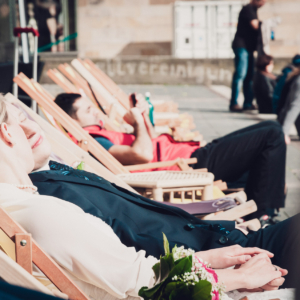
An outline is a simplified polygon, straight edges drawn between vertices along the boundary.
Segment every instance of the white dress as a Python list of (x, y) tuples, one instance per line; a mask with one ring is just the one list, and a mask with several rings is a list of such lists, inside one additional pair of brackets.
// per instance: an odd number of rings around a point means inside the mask
[(12, 185), (0, 183), (0, 204), (27, 232), (31, 233), (36, 242), (62, 267), (66, 270), (87, 295), (94, 299), (101, 299), (126, 298), (130, 296), (137, 297), (139, 289), (143, 286), (153, 286), (153, 274), (152, 267), (158, 260), (150, 255), (146, 258), (144, 250), (137, 252), (134, 248), (124, 246), (111, 228), (102, 220), (84, 212), (81, 208), (71, 203), (53, 197), (25, 192)]

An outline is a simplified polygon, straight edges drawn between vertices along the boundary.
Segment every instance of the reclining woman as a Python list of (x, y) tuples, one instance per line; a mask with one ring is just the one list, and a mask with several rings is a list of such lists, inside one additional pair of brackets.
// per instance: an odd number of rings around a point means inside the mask
[(177, 159), (178, 157), (185, 158), (196, 157), (198, 161), (193, 168), (206, 168), (215, 175), (215, 180), (222, 180), (228, 182), (234, 182), (240, 179), (244, 174), (248, 174), (245, 186), (245, 191), (249, 199), (255, 199), (258, 208), (257, 212), (251, 215), (249, 219), (262, 217), (264, 215), (275, 216), (275, 210), (284, 207), (284, 200), (286, 147), (281, 127), (277, 122), (267, 121), (239, 130), (213, 141), (204, 147), (199, 147), (199, 143), (191, 142), (178, 143), (173, 141), (169, 135), (162, 135), (152, 140), (149, 126), (144, 122), (143, 113), (144, 106), (134, 107), (123, 118), (135, 128), (135, 134), (131, 135), (118, 132), (108, 131), (99, 126), (101, 120), (98, 111), (89, 100), (78, 94), (59, 94), (55, 101), (58, 105), (86, 130), (112, 155), (124, 165)]
[[(84, 214), (79, 207), (56, 198), (29, 194), (8, 185), (1, 185), (0, 204), (8, 209), (22, 226), (34, 235), (38, 234), (38, 241), (50, 255), (67, 242), (66, 251), (72, 253), (76, 267), (74, 272), (80, 277), (90, 273), (79, 266), (79, 258), (88, 260), (85, 267), (89, 268), (90, 259), (95, 259), (92, 254), (97, 253), (98, 260), (108, 252), (108, 256), (114, 255), (117, 262), (127, 264), (128, 268), (138, 273), (141, 262), (151, 265), (156, 259), (150, 256), (146, 259), (144, 254), (159, 257), (163, 252), (161, 232), (166, 233), (171, 245), (185, 246), (196, 250), (203, 259), (211, 263), (214, 268), (223, 268), (247, 261), (253, 255), (263, 252), (257, 248), (242, 248), (236, 244), (246, 247), (258, 247), (267, 249), (276, 255), (272, 258), (273, 263), (289, 269), (290, 273), (285, 283), (285, 287), (295, 287), (297, 280), (297, 270), (291, 258), (291, 251), (299, 241), (299, 232), (297, 227), (299, 216), (290, 219), (257, 232), (251, 232), (246, 236), (238, 230), (234, 229), (234, 222), (221, 221), (217, 222), (202, 221), (176, 208), (166, 206), (120, 188), (93, 174), (82, 171), (77, 171), (63, 165), (51, 163), (52, 170), (35, 173), (30, 176), (39, 189), (39, 193), (51, 196), (58, 196), (62, 199), (76, 204), (90, 214)], [(10, 104), (2, 105), (2, 111), (7, 107), (9, 119), (2, 112), (1, 129), (1, 141), (0, 182), (28, 185), (27, 190), (32, 191), (36, 190), (27, 174), (33, 169), (45, 166), (51, 151), (43, 133), (37, 124), (27, 119), (20, 111)], [(65, 263), (66, 255), (61, 255), (56, 259), (70, 271), (70, 259)], [(52, 243), (44, 238), (54, 236), (58, 242)], [(128, 260), (137, 263), (138, 267), (128, 267)], [(97, 243), (104, 230), (107, 240), (101, 238), (101, 245)], [(84, 253), (83, 248), (88, 245), (89, 249), (84, 258), (80, 256)], [(90, 240), (84, 238), (77, 243), (80, 234), (86, 235)], [(126, 253), (121, 255), (121, 259), (117, 258), (118, 251)], [(91, 269), (95, 272), (100, 270), (93, 265)], [(114, 251), (110, 251), (110, 244), (114, 244)], [(124, 296), (127, 292), (123, 291), (118, 294)], [(45, 230), (46, 234), (41, 234), (39, 230)], [(39, 226), (34, 226), (34, 222), (38, 222)], [(102, 258), (105, 263), (108, 258)], [(222, 247), (223, 249), (209, 250)], [(97, 251), (93, 248), (101, 247)], [(77, 236), (73, 237), (73, 231)], [(91, 214), (99, 218), (94, 218)]]
[[(109, 226), (101, 220), (85, 212), (76, 205), (54, 197), (40, 195), (27, 174), (33, 170), (35, 163), (33, 154), (43, 143), (44, 137), (26, 129), (31, 128), (30, 121), (25, 119), (16, 108), (0, 99), (0, 205), (27, 231), (31, 233), (40, 246), (62, 266), (78, 284), (88, 296), (99, 299), (104, 295), (105, 291), (118, 298), (125, 298), (129, 296), (137, 296), (139, 289), (143, 286), (153, 286), (153, 274), (152, 267), (158, 260), (152, 256), (146, 257), (144, 250), (137, 251), (132, 247), (125, 246)], [(216, 270), (219, 280), (224, 282), (228, 291), (240, 288), (253, 289), (257, 288), (269, 290), (276, 289), (283, 284), (287, 270), (272, 265), (270, 258), (274, 256), (270, 252), (255, 248), (243, 248), (235, 246), (225, 248), (196, 253), (200, 257), (211, 263), (213, 268), (222, 269), (237, 264), (241, 264), (240, 269)], [(18, 116), (22, 118), (20, 122)]]

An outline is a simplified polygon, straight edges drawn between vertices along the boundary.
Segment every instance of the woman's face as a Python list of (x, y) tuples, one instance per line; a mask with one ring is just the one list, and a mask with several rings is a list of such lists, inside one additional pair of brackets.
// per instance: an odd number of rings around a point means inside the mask
[(12, 148), (14, 152), (15, 159), (17, 159), (21, 169), (26, 170), (27, 174), (33, 170), (34, 166), (34, 160), (31, 148), (29, 144), (26, 136), (24, 132), (20, 126), (18, 121), (16, 117), (12, 113), (11, 109), (10, 104), (7, 104), (7, 111), (8, 115), (7, 126), (7, 132), (11, 140)]
[(44, 166), (48, 161), (49, 157), (51, 153), (51, 148), (50, 144), (46, 138), (44, 133), (38, 124), (28, 119), (21, 111), (11, 104), (7, 104), (7, 108), (9, 115), (12, 115), (19, 126), (23, 131), (27, 140), (27, 144), (28, 144), (31, 150), (34, 160), (34, 170), (38, 169)]

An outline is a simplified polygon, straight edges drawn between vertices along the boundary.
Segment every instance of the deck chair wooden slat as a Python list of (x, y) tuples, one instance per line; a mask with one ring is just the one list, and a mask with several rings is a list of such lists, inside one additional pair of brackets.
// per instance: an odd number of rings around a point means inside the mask
[(127, 110), (107, 91), (91, 73), (82, 65), (80, 61), (76, 60), (72, 60), (72, 65), (80, 74), (87, 82), (89, 82), (93, 89), (99, 93), (105, 101), (107, 101), (109, 105), (116, 104), (117, 110), (119, 115), (122, 117), (126, 114)]
[[(60, 86), (68, 93), (77, 93), (81, 94), (81, 92), (79, 88), (78, 88), (66, 79), (60, 72), (55, 69), (48, 69), (47, 74), (54, 82)], [(99, 113), (104, 122), (104, 127), (108, 130), (116, 131), (120, 131), (120, 126), (119, 126), (112, 120), (99, 109)], [(84, 89), (84, 92), (97, 108), (98, 108), (98, 104), (94, 97), (89, 89)]]
[[(88, 298), (73, 282), (65, 273), (53, 259), (45, 253), (37, 243), (32, 239), (32, 261), (48, 278), (61, 292), (67, 294), (70, 299), (84, 299), (88, 300)], [(27, 232), (18, 224), (14, 221), (4, 209), (0, 208), (0, 227), (11, 239), (15, 240), (17, 234), (27, 234)]]
[[(68, 65), (66, 64), (60, 64), (58, 68), (71, 82), (68, 83), (72, 84), (72, 83), (78, 88), (76, 89), (82, 88), (85, 93), (94, 103), (97, 106), (102, 103), (104, 105), (106, 104), (106, 100), (100, 95), (99, 94), (96, 100), (95, 98), (92, 91), (87, 82)], [(63, 77), (59, 72), (60, 71), (56, 70), (55, 73), (60, 75), (59, 77), (60, 81)], [(103, 108), (106, 112), (109, 107), (103, 107)], [(101, 103), (97, 102), (101, 100)]]
[[(95, 64), (89, 59), (84, 59), (83, 61), (86, 67), (88, 66), (93, 70), (95, 71), (95, 76), (104, 86), (111, 94), (115, 96), (124, 107), (128, 109), (130, 107), (129, 102), (128, 96), (118, 85)], [(178, 106), (176, 103), (169, 101), (168, 102), (162, 101), (156, 101), (157, 103), (156, 104), (154, 100), (152, 103), (156, 112), (162, 112), (166, 111), (173, 112), (178, 112)]]
[(109, 77), (105, 75), (105, 73), (94, 65), (91, 61), (87, 59), (83, 60), (78, 59), (92, 74), (119, 102), (122, 106), (123, 105), (126, 110), (130, 110), (130, 105), (128, 95), (119, 88)]
[(26, 271), (6, 254), (0, 250), (0, 277), (6, 282), (10, 284), (15, 285), (34, 290), (47, 294), (52, 295), (51, 291), (35, 278)]

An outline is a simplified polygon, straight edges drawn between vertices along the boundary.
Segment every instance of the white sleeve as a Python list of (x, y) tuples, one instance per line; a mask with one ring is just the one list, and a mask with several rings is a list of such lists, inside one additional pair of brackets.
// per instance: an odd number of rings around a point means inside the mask
[(103, 289), (112, 295), (119, 298), (125, 298), (128, 296), (137, 296), (139, 289), (143, 286), (149, 286), (153, 281), (153, 273), (152, 266), (157, 262), (156, 258), (150, 256), (146, 258), (145, 251), (136, 252), (134, 248), (123, 245), (111, 228), (100, 219), (85, 213), (80, 209), (72, 209), (74, 205), (68, 206), (66, 202), (52, 197), (39, 196), (26, 200), (26, 205), (11, 213), (12, 217), (22, 225), (33, 237), (44, 250), (62, 266), (78, 279)]

